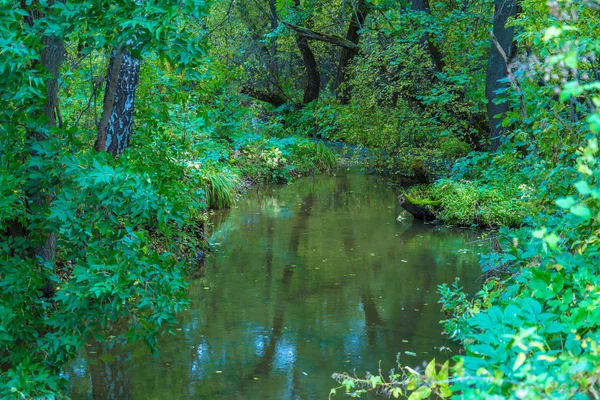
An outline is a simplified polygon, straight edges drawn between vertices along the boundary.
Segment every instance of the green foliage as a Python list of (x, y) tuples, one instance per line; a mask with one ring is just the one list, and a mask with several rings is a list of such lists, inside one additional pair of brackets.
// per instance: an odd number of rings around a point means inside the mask
[[(162, 235), (171, 236), (170, 228), (183, 226), (188, 216), (186, 209), (180, 209), (159, 193), (152, 183), (152, 173), (132, 170), (125, 164), (113, 165), (103, 155), (85, 154), (64, 157), (46, 141), (43, 151), (48, 161), (30, 160), (37, 166), (43, 166), (49, 176), (60, 173), (61, 187), (44, 215), (35, 219), (28, 210), (20, 205), (24, 195), (17, 196), (21, 218), (30, 218), (33, 223), (43, 224), (45, 231), (56, 235), (59, 258), (51, 263), (42, 264), (28, 256), (32, 243), (8, 236), (3, 240), (5, 249), (0, 267), (3, 278), (0, 308), (2, 315), (2, 363), (19, 367), (3, 374), (3, 387), (16, 390), (27, 398), (58, 390), (58, 379), (54, 378), (55, 368), (67, 362), (92, 334), (101, 339), (105, 328), (125, 318), (129, 320), (127, 334), (130, 339), (142, 338), (155, 349), (157, 334), (173, 325), (175, 312), (186, 305), (184, 294), (185, 285), (181, 269), (182, 263), (167, 249), (154, 248), (150, 243), (151, 227)], [(9, 229), (14, 210), (3, 207), (1, 230)], [(51, 300), (40, 294), (49, 281), (57, 288)]]
[[(401, 7), (393, 1), (368, 1), (371, 12), (360, 32), (361, 49), (350, 65), (342, 89), (352, 89), (350, 104), (340, 105), (328, 91), (340, 55), (325, 42), (309, 42), (322, 73), (321, 100), (300, 107), (306, 78), (296, 35), (281, 20), (322, 28), (325, 35), (342, 36), (355, 2), (276, 1), (270, 10), (249, 2), (213, 2), (209, 16), (205, 1), (86, 1), (0, 2), (0, 166), (0, 398), (59, 397), (63, 386), (57, 371), (92, 337), (101, 340), (111, 332), (146, 341), (154, 352), (159, 334), (171, 330), (176, 312), (186, 305), (184, 271), (204, 248), (203, 225), (206, 208), (231, 207), (243, 182), (278, 183), (336, 167), (337, 159), (331, 148), (310, 136), (368, 148), (368, 164), (377, 171), (400, 176), (422, 163), (433, 176), (452, 175), (428, 187), (411, 188), (410, 196), (429, 200), (446, 224), (498, 227), (505, 242), (503, 251), (483, 257), (484, 268), (494, 276), (471, 302), (458, 286), (440, 288), (448, 317), (444, 324), (453, 337), (464, 342), (467, 355), (438, 373), (433, 362), (422, 372), (403, 367), (387, 381), (380, 375), (363, 380), (339, 375), (342, 386), (356, 395), (369, 388), (394, 397), (424, 398), (434, 393), (445, 397), (451, 390), (463, 397), (571, 398), (597, 395), (598, 355), (598, 223), (600, 204), (597, 136), (600, 132), (598, 67), (597, 6), (583, 2), (520, 1), (521, 12), (513, 21), (519, 50), (510, 62), (510, 88), (502, 91), (500, 100), (510, 105), (502, 123), (507, 132), (499, 154), (472, 152), (486, 147), (484, 61), (490, 49), (491, 1), (479, 0), (457, 5), (444, 0), (432, 2), (429, 10)], [(126, 46), (143, 61), (136, 102), (135, 133), (130, 149), (117, 160), (91, 151), (100, 115), (108, 54)], [(237, 94), (245, 87), (279, 98), (280, 107), (262, 107)], [(53, 67), (58, 67), (59, 105), (53, 101)]]
[(598, 321), (595, 316), (598, 301), (597, 288), (600, 283), (596, 268), (600, 241), (595, 233), (599, 209), (597, 183), (598, 148), (596, 141), (591, 141), (589, 146), (581, 152), (578, 163), (581, 174), (575, 185), (578, 195), (557, 200), (558, 208), (546, 215), (546, 227), (533, 232), (527, 230), (503, 233), (513, 237), (513, 243), (506, 247), (507, 253), (499, 255), (497, 261), (506, 266), (510, 279), (489, 281), (473, 302), (469, 301), (456, 285), (452, 290), (441, 287), (443, 307), (452, 317), (445, 321), (447, 330), (464, 343), (467, 353), (454, 368), (454, 375), (479, 377), (454, 386), (468, 397), (490, 394), (507, 395), (519, 392), (527, 398), (565, 398), (588, 397), (584, 393), (596, 391), (597, 383), (593, 377), (598, 373)]
[(535, 209), (529, 198), (528, 192), (533, 190), (523, 183), (519, 187), (508, 185), (503, 187), (479, 181), (462, 180), (458, 181), (448, 180), (439, 180), (435, 184), (428, 186), (419, 185), (411, 187), (407, 193), (413, 203), (424, 205), (433, 205), (438, 219), (444, 224), (464, 226), (496, 227), (505, 226), (518, 227), (522, 225), (525, 220), (533, 214)]
[(232, 156), (232, 161), (240, 170), (243, 175), (250, 181), (257, 182), (277, 183), (288, 182), (297, 177), (321, 171), (332, 170), (337, 164), (337, 159), (333, 151), (323, 144), (306, 139), (293, 136), (279, 137), (280, 133), (276, 130), (263, 136), (257, 135), (237, 139), (234, 144), (236, 149)]
[[(143, 339), (155, 353), (159, 334), (170, 331), (175, 323), (175, 313), (187, 305), (184, 276), (205, 249), (203, 226), (207, 208), (230, 207), (243, 183), (241, 177), (264, 181), (287, 181), (300, 174), (333, 168), (336, 158), (325, 146), (302, 139), (278, 137), (269, 124), (260, 122), (258, 109), (247, 106), (230, 86), (241, 72), (220, 62), (208, 63), (205, 50), (207, 6), (204, 1), (160, 2), (127, 1), (116, 4), (103, 1), (9, 2), (0, 3), (0, 72), (0, 111), (3, 122), (0, 128), (0, 298), (0, 398), (51, 398), (63, 396), (64, 385), (58, 371), (91, 339), (104, 340), (111, 335), (124, 335), (130, 340)], [(91, 151), (102, 106), (108, 54), (126, 45), (134, 57), (143, 59), (135, 107), (135, 131), (130, 148), (117, 159)], [(56, 51), (59, 74), (58, 108), (46, 110), (52, 76), (44, 68), (48, 52)], [(61, 63), (62, 50), (47, 46), (51, 39), (65, 44), (66, 61)]]
[(441, 153), (443, 157), (454, 159), (466, 156), (471, 150), (470, 146), (465, 142), (457, 138), (453, 137), (441, 137), (439, 144), (439, 148)]
[(520, 191), (513, 187), (501, 187), (482, 185), (477, 182), (465, 182), (441, 181), (434, 185), (432, 190), (443, 205), (439, 217), (444, 223), (455, 225), (476, 225), (488, 227), (507, 226), (520, 226), (525, 218), (531, 214), (531, 207), (521, 199)]
[[(200, 2), (183, 2), (175, 4), (126, 2), (116, 5), (99, 2), (46, 2), (3, 2), (0, 8), (2, 43), (0, 107), (3, 121), (0, 131), (1, 188), (0, 209), (0, 398), (53, 398), (62, 396), (64, 383), (59, 377), (58, 371), (90, 339), (104, 340), (111, 333), (124, 335), (131, 340), (143, 339), (154, 352), (159, 334), (169, 331), (175, 322), (175, 313), (186, 306), (184, 272), (190, 261), (187, 257), (203, 248), (198, 215), (205, 207), (204, 192), (180, 178), (181, 168), (166, 152), (148, 148), (126, 154), (118, 160), (91, 151), (95, 128), (92, 117), (81, 127), (78, 116), (91, 112), (92, 96), (87, 107), (80, 99), (89, 78), (92, 82), (105, 73), (102, 67), (103, 55), (134, 37), (142, 42), (136, 51), (140, 56), (164, 48), (164, 55), (179, 66), (192, 65), (190, 59), (200, 60), (201, 46), (186, 46), (199, 43), (188, 23), (204, 13)], [(68, 44), (68, 58), (74, 57), (71, 48), (79, 48), (93, 68), (88, 73), (77, 68), (78, 63), (70, 64), (72, 75), (61, 69), (65, 91), (81, 96), (63, 104), (66, 119), (62, 122), (60, 109), (45, 110), (47, 96), (51, 96), (48, 72), (43, 68), (48, 56), (39, 57), (43, 50), (63, 51), (48, 47), (49, 35)], [(58, 115), (58, 126), (49, 123), (49, 115)], [(191, 35), (174, 34), (185, 26)]]
[(302, 141), (295, 146), (292, 162), (294, 163), (296, 171), (301, 174), (313, 173), (319, 171), (330, 171), (337, 166), (337, 159), (335, 153), (322, 142)]
[[(489, 280), (474, 300), (469, 301), (456, 284), (453, 288), (441, 287), (443, 307), (451, 316), (445, 322), (446, 330), (465, 344), (466, 356), (458, 359), (452, 371), (459, 381), (453, 387), (465, 397), (498, 396), (505, 398), (586, 398), (597, 395), (598, 354), (598, 320), (595, 315), (598, 303), (598, 239), (597, 220), (600, 209), (598, 187), (598, 146), (596, 137), (590, 138), (586, 147), (578, 147), (589, 136), (584, 120), (571, 118), (567, 127), (559, 114), (564, 112), (564, 104), (554, 104), (553, 115), (545, 118), (547, 111), (542, 102), (533, 112), (544, 124), (527, 122), (515, 131), (514, 143), (522, 143), (517, 135), (534, 131), (536, 140), (528, 143), (537, 158), (525, 157), (521, 163), (531, 174), (545, 209), (531, 223), (540, 229), (500, 230), (501, 237), (507, 238), (503, 253), (490, 255), (484, 259), (485, 267), (496, 273), (496, 278)], [(552, 20), (519, 20), (525, 28), (524, 40), (531, 40), (545, 58), (552, 50), (560, 41), (561, 52), (548, 57), (545, 66), (548, 72), (555, 68), (586, 68), (591, 43), (597, 42), (596, 38), (583, 39), (592, 32), (578, 22), (590, 12), (579, 4), (568, 4), (551, 10), (555, 17), (564, 23), (563, 28), (556, 28)], [(573, 92), (574, 84), (563, 79), (562, 101), (575, 94), (583, 95), (584, 91)], [(597, 112), (587, 118), (591, 132), (597, 133)], [(594, 91), (594, 83), (579, 86)], [(577, 37), (562, 33), (577, 30)], [(540, 29), (544, 23), (553, 25), (544, 30)], [(578, 107), (571, 103), (571, 116)], [(525, 3), (525, 7), (535, 7), (534, 3)], [(588, 79), (583, 72), (580, 76), (582, 80)]]

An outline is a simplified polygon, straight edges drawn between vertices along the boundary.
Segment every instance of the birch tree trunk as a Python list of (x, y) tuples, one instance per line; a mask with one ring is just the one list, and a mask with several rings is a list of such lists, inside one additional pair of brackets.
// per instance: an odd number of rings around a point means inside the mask
[(140, 61), (132, 57), (131, 53), (125, 49), (116, 49), (111, 56), (107, 73), (105, 93), (102, 116), (98, 128), (97, 139), (95, 145), (96, 151), (108, 151), (115, 157), (121, 154), (129, 145), (132, 132), (136, 91), (139, 81)]

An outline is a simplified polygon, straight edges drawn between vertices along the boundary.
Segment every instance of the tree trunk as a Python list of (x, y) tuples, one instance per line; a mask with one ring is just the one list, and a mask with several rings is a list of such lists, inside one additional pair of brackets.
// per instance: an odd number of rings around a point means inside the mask
[[(41, 53), (41, 62), (45, 69), (52, 77), (47, 81), (46, 88), (46, 101), (43, 108), (44, 113), (48, 119), (48, 127), (56, 127), (57, 123), (59, 84), (58, 80), (60, 73), (60, 68), (63, 62), (64, 58), (65, 49), (63, 40), (55, 36), (44, 36), (42, 40), (44, 47)], [(40, 233), (40, 244), (34, 248), (34, 254), (43, 263), (55, 263), (57, 240), (56, 232), (44, 232), (43, 229)], [(34, 200), (38, 208), (43, 211), (49, 207), (52, 200), (52, 190), (45, 190), (43, 193), (39, 191), (35, 193)], [(51, 298), (55, 291), (54, 283), (50, 280), (46, 279), (42, 292), (46, 298)], [(37, 142), (44, 140), (46, 136), (36, 132), (35, 134)]]
[[(351, 89), (347, 85), (342, 88), (339, 87), (346, 82), (348, 77), (347, 70), (349, 65), (358, 53), (358, 49), (343, 47), (341, 53), (335, 78), (333, 87), (338, 93), (338, 98), (341, 104), (346, 104), (349, 102)], [(370, 8), (365, 0), (359, 0), (350, 22), (347, 32), (346, 37), (347, 40), (357, 45), (360, 40), (360, 35), (359, 31), (363, 28), (366, 19)]]
[(310, 47), (307, 39), (297, 34), (296, 41), (302, 56), (306, 73), (306, 78), (307, 80), (304, 92), (303, 104), (307, 104), (319, 98), (320, 88), (321, 83), (320, 79), (320, 75), (315, 57)]
[[(442, 56), (438, 48), (431, 38), (429, 33), (425, 32), (422, 36), (420, 40), (420, 45), (427, 50), (430, 56), (435, 72), (442, 72), (445, 66)], [(428, 0), (412, 0), (411, 7), (412, 10), (424, 13), (428, 15), (430, 14), (430, 9), (429, 5)]]
[(95, 145), (96, 151), (108, 151), (115, 157), (123, 152), (129, 145), (132, 131), (134, 112), (134, 106), (136, 91), (139, 79), (140, 61), (132, 57), (129, 51), (124, 49), (119, 49), (114, 51), (111, 56), (107, 73), (103, 112), (98, 129), (97, 139)]
[[(302, 57), (304, 66), (306, 73), (306, 85), (304, 91), (303, 104), (307, 104), (318, 99), (320, 91), (320, 86), (321, 84), (319, 71), (315, 56), (308, 42), (308, 39), (297, 33), (296, 36), (296, 42)], [(300, 0), (296, 0), (295, 3), (296, 8), (299, 8), (300, 4)]]
[[(502, 55), (493, 42), (491, 44), (486, 75), (486, 88), (487, 108), (491, 145), (490, 150), (495, 151), (500, 147), (501, 140), (505, 133), (505, 128), (500, 126), (503, 119), (509, 107), (508, 103), (505, 101), (498, 103), (499, 97), (503, 95), (497, 92), (508, 90), (509, 84), (507, 80), (507, 65)], [(493, 23), (493, 34), (509, 60), (514, 56), (513, 46), (514, 28), (506, 26), (508, 19), (515, 16), (517, 11), (517, 4), (516, 0), (494, 0), (495, 8)]]
[[(42, 65), (44, 70), (50, 77), (46, 82), (46, 97), (41, 111), (47, 120), (46, 127), (50, 129), (56, 127), (57, 119), (60, 68), (64, 59), (65, 48), (63, 39), (53, 35), (43, 35), (41, 40), (42, 46), (39, 61), (34, 62)], [(32, 231), (20, 221), (13, 221), (8, 231), (12, 237), (26, 237), (34, 243), (30, 251), (30, 256), (38, 260), (41, 265), (46, 264), (46, 266), (55, 262), (57, 238), (55, 233), (45, 231), (43, 227)], [(28, 209), (35, 204), (35, 210), (30, 210), (32, 214), (43, 215), (51, 204), (53, 189), (41, 187), (39, 182), (29, 182), (32, 188), (29, 192), (28, 199)], [(48, 10), (37, 2), (33, 2), (32, 7), (28, 6), (26, 1), (21, 0), (20, 7), (28, 13), (24, 17), (24, 22), (33, 28), (36, 19), (42, 18)], [(34, 141), (40, 142), (48, 139), (48, 129), (38, 129), (30, 133)], [(42, 294), (47, 298), (51, 298), (55, 290), (54, 285), (51, 280), (45, 279), (44, 287), (41, 288)], [(51, 8), (55, 1), (51, 0), (44, 5)], [(36, 151), (32, 151), (32, 155), (36, 155)], [(45, 269), (41, 266), (40, 273)]]

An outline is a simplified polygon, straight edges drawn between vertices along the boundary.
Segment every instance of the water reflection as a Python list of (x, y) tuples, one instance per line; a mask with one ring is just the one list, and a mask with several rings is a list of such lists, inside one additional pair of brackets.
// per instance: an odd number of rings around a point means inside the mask
[(432, 357), (448, 357), (438, 351), (441, 346), (452, 346), (441, 334), (437, 285), (460, 276), (468, 291), (473, 291), (479, 272), (476, 253), (481, 250), (472, 233), (395, 220), (400, 211), (396, 201), (397, 190), (382, 179), (353, 172), (339, 172), (335, 175), (303, 179), (289, 186), (252, 192), (235, 208), (215, 215), (211, 241), (217, 245), (206, 266), (203, 280), (190, 283), (192, 307), (180, 316), (181, 330), (161, 339), (161, 358), (155, 359), (141, 346), (118, 343), (92, 344), (64, 373), (71, 383), (73, 397), (77, 399), (305, 399), (326, 398), (331, 385), (330, 374), (355, 368), (359, 371), (376, 369), (380, 359), (385, 366), (393, 367), (397, 352), (417, 352), (417, 357), (403, 356), (403, 362), (415, 366)]

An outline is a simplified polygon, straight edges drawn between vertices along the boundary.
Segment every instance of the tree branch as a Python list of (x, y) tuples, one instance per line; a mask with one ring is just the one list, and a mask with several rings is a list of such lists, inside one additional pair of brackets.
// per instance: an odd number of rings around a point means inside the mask
[(285, 26), (290, 29), (295, 31), (302, 37), (308, 39), (326, 42), (331, 44), (352, 50), (356, 50), (360, 47), (351, 41), (338, 36), (325, 34), (323, 33), (313, 31), (304, 27), (302, 27), (283, 21), (282, 21)]

